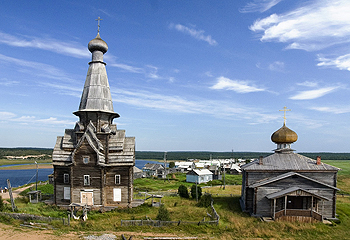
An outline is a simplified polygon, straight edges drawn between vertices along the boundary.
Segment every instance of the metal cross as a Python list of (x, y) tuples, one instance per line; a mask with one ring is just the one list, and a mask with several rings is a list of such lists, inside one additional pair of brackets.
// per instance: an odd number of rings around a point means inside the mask
[(286, 105), (283, 109), (284, 110), (278, 110), (280, 111), (284, 111), (284, 118), (283, 116), (284, 120), (284, 125), (286, 122), (286, 111), (291, 111), (291, 109), (287, 109)]
[(98, 34), (100, 30), (99, 31), (100, 25), (100, 21), (103, 20), (103, 18), (102, 20), (99, 16), (98, 19), (94, 19), (97, 21), (98, 21)]

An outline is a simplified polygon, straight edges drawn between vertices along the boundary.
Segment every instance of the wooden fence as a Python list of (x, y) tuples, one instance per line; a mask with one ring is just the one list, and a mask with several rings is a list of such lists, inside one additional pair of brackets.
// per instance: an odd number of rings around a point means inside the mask
[(121, 226), (154, 226), (158, 227), (167, 226), (171, 226), (188, 225), (218, 225), (219, 221), (220, 220), (206, 221), (169, 221), (151, 220), (121, 220)]
[(69, 225), (70, 223), (70, 219), (68, 218), (63, 218), (47, 217), (34, 215), (30, 214), (20, 213), (12, 213), (0, 212), (0, 216), (5, 216), (25, 221), (34, 220), (46, 222), (57, 221), (62, 221), (63, 225)]

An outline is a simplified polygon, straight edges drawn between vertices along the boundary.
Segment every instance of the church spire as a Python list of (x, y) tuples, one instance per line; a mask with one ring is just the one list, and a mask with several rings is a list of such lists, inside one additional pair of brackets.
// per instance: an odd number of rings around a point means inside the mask
[(86, 127), (91, 120), (96, 125), (98, 130), (100, 125), (101, 126), (106, 123), (111, 124), (114, 118), (119, 117), (119, 114), (115, 113), (113, 109), (113, 104), (106, 70), (105, 66), (106, 64), (103, 60), (103, 55), (108, 51), (108, 46), (106, 42), (101, 39), (98, 28), (98, 32), (97, 36), (88, 43), (88, 48), (92, 55), (92, 59), (89, 63), (89, 68), (87, 74), (83, 91), (81, 98), (79, 110), (73, 113), (80, 117), (80, 122)]

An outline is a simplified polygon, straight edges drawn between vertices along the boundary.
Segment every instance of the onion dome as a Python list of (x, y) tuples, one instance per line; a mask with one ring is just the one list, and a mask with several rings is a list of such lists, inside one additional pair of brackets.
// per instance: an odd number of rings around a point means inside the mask
[(275, 143), (278, 144), (286, 143), (288, 144), (296, 142), (298, 138), (297, 134), (292, 130), (285, 126), (287, 125), (283, 124), (283, 126), (272, 134), (271, 136), (271, 140)]
[(104, 55), (107, 52), (108, 48), (108, 47), (107, 43), (103, 40), (101, 38), (98, 32), (97, 36), (88, 43), (88, 48), (91, 53), (92, 53), (97, 50), (103, 52)]

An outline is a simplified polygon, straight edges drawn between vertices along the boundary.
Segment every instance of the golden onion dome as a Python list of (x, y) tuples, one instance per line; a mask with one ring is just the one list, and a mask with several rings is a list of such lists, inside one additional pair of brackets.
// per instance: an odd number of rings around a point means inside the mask
[(275, 143), (277, 144), (288, 143), (293, 143), (297, 141), (298, 137), (298, 135), (292, 130), (285, 126), (285, 124), (283, 124), (283, 126), (272, 134), (271, 136), (271, 140)]

